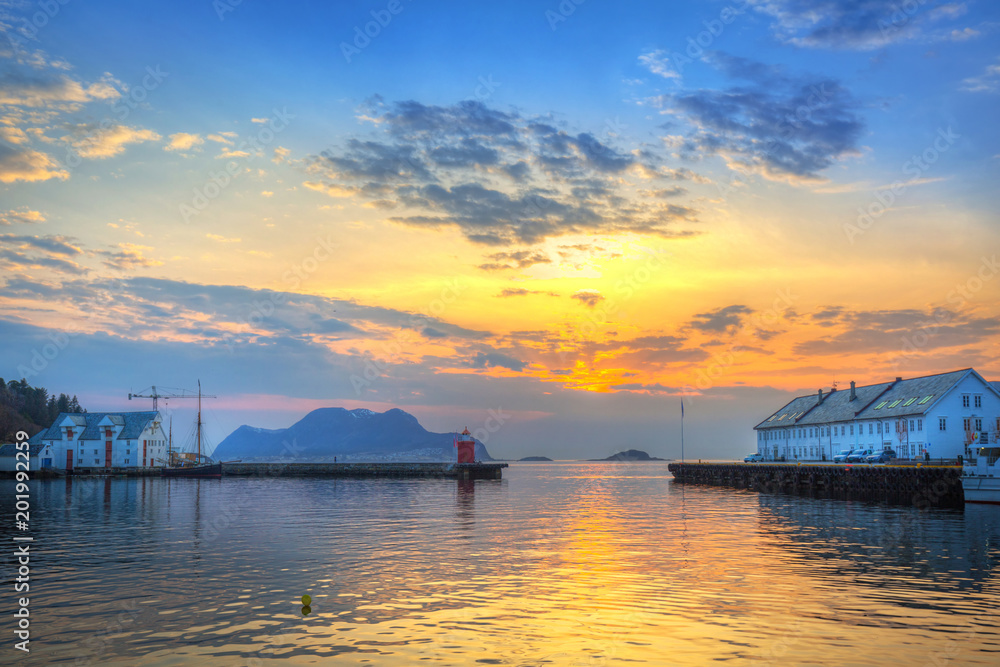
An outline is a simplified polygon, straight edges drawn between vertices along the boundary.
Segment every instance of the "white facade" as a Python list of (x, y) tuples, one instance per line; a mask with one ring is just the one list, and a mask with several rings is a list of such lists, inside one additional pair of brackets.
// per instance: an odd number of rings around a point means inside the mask
[[(51, 446), (46, 444), (31, 444), (29, 447), (29, 470), (33, 472), (40, 470), (43, 467), (51, 467), (53, 463)], [(15, 444), (7, 444), (0, 446), (0, 472), (15, 472), (19, 469), (17, 465), (19, 459), (23, 464), (23, 459), (17, 458), (17, 449)]]
[(1000, 442), (1000, 392), (971, 368), (942, 375), (902, 380), (844, 391), (797, 398), (756, 427), (758, 450), (767, 460), (805, 461), (830, 460), (844, 450), (870, 449), (875, 452), (891, 448), (899, 459), (952, 459), (969, 456), (972, 441)]
[(135, 413), (87, 413), (61, 414), (42, 437), (42, 442), (51, 446), (54, 467), (65, 470), (123, 468), (165, 467), (167, 455), (167, 437), (163, 430), (160, 415), (156, 412)]

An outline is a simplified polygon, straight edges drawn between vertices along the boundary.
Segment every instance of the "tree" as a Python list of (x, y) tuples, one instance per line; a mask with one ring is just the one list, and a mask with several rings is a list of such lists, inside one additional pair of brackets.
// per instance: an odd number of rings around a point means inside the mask
[(50, 426), (60, 412), (84, 412), (75, 395), (71, 398), (65, 394), (50, 396), (46, 388), (30, 386), (25, 379), (6, 382), (0, 377), (0, 442), (13, 442), (18, 431), (25, 431), (31, 436)]

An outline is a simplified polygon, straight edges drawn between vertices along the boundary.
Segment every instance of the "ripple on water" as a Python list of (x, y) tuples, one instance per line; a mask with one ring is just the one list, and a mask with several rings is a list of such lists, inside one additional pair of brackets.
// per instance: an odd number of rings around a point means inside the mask
[[(673, 485), (663, 463), (511, 465), (503, 482), (458, 483), (446, 480), (224, 479), (220, 481), (128, 479), (33, 482), (38, 550), (33, 562), (33, 627), (46, 628), (33, 650), (43, 664), (240, 665), (275, 662), (304, 665), (335, 657), (338, 664), (411, 665), (415, 660), (435, 664), (703, 664), (709, 661), (758, 659), (788, 664), (881, 664), (891, 655), (892, 662), (922, 664), (935, 651), (962, 664), (991, 664), (1000, 645), (997, 629), (1000, 511), (988, 507), (946, 512)], [(308, 616), (303, 616), (300, 597), (313, 597)]]

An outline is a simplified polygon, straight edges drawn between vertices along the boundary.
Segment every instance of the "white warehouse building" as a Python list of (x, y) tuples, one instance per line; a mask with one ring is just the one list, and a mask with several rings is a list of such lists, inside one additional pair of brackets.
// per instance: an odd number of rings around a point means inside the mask
[(947, 373), (904, 380), (898, 376), (894, 381), (859, 387), (852, 381), (850, 390), (825, 392), (796, 398), (753, 428), (757, 434), (757, 451), (767, 460), (804, 461), (831, 461), (835, 455), (845, 450), (868, 449), (877, 452), (891, 448), (900, 459), (945, 458), (969, 457), (973, 443), (1000, 442), (1000, 391), (972, 368)]
[(82, 471), (90, 469), (164, 467), (167, 459), (167, 440), (161, 426), (162, 420), (158, 411), (142, 412), (100, 413), (61, 413), (49, 428), (32, 437), (31, 441), (50, 445), (55, 468), (71, 471)]

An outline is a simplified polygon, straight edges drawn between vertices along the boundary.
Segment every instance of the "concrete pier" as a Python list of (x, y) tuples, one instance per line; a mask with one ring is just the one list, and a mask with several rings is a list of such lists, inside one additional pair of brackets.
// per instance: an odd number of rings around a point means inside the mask
[(223, 476), (288, 477), (300, 477), (304, 476), (323, 477), (358, 478), (388, 477), (395, 478), (448, 478), (464, 480), (489, 479), (502, 479), (502, 469), (508, 467), (508, 463), (391, 463), (385, 462), (361, 463), (240, 463), (223, 463)]
[(866, 500), (912, 505), (922, 508), (931, 507), (964, 508), (964, 499), (961, 481), (961, 466), (831, 464), (695, 463), (670, 463), (668, 467), (676, 482), (725, 486), (769, 492), (781, 492), (828, 498)]

